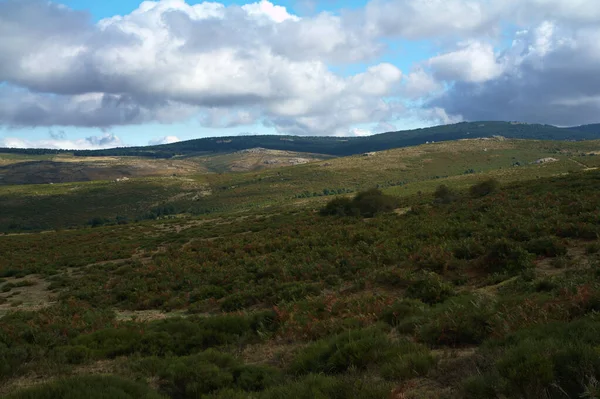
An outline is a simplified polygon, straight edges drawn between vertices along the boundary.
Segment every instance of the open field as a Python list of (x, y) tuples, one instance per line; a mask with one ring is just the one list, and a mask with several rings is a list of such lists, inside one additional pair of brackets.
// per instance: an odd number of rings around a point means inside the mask
[[(595, 168), (600, 142), (546, 142), (475, 140), (427, 145), (254, 172), (133, 179), (115, 184), (107, 181), (0, 187), (3, 224), (18, 217), (21, 223), (38, 222), (40, 228), (56, 229), (65, 219), (77, 229), (36, 232), (14, 229), (0, 238), (0, 394), (13, 398), (59, 397), (67, 391), (76, 397), (179, 398), (529, 398), (598, 397), (600, 370), (600, 216), (600, 171)], [(395, 212), (350, 216), (324, 216), (317, 211), (332, 198), (352, 197), (359, 191), (377, 185), (394, 198)], [(112, 218), (116, 215), (129, 215), (129, 219), (98, 220), (87, 227), (81, 225), (96, 217)], [(478, 184), (495, 178), (500, 186)], [(156, 212), (135, 222), (134, 215)]]

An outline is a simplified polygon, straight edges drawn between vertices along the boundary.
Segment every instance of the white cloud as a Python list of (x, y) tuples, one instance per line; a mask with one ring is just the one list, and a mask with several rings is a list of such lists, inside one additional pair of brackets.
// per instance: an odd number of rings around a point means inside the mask
[(120, 138), (110, 133), (105, 133), (100, 136), (91, 136), (84, 139), (73, 140), (61, 139), (51, 139), (31, 140), (14, 137), (10, 137), (0, 138), (0, 147), (9, 148), (34, 148), (57, 149), (84, 150), (82, 149), (100, 149), (120, 147), (124, 146), (124, 145)]
[(365, 11), (365, 21), (369, 31), (376, 35), (391, 36), (399, 36), (410, 39), (431, 38), (443, 38), (448, 35), (471, 34), (477, 32), (486, 32), (495, 28), (496, 8), (495, 1), (479, 0), (372, 0), (367, 5)]
[[(0, 68), (0, 80), (9, 83), (0, 89), (0, 102), (6, 106), (0, 110), (0, 123), (15, 126), (108, 126), (154, 122), (168, 123), (197, 116), (205, 126), (228, 127), (254, 124), (260, 119), (286, 130), (284, 126), (292, 124), (297, 134), (322, 134), (330, 128), (347, 130), (351, 123), (366, 122), (382, 108), (381, 97), (392, 94), (402, 74), (395, 66), (385, 63), (369, 67), (367, 71), (350, 77), (338, 76), (330, 70), (328, 62), (357, 61), (371, 58), (382, 47), (355, 26), (339, 16), (320, 14), (312, 18), (300, 18), (289, 13), (285, 8), (265, 0), (240, 7), (211, 3), (189, 4), (182, 0), (145, 1), (131, 14), (104, 19), (95, 25), (88, 25), (84, 15), (40, 0), (12, 1), (0, 4), (0, 49), (9, 52)], [(325, 115), (331, 115), (332, 123), (322, 123)]]
[(521, 26), (531, 26), (546, 20), (553, 20), (576, 27), (584, 24), (597, 25), (600, 18), (600, 8), (597, 0), (371, 0), (365, 8), (363, 18), (369, 32), (375, 35), (413, 39), (431, 38), (442, 41), (453, 40), (458, 37), (466, 38), (499, 36), (507, 22)]
[(441, 80), (460, 80), (470, 82), (483, 82), (499, 77), (503, 72), (504, 66), (498, 62), (493, 48), (490, 44), (475, 41), (463, 44), (461, 48), (455, 51), (444, 54), (431, 58), (428, 63), (437, 78)]
[[(195, 119), (208, 128), (243, 127), (262, 123), (281, 133), (306, 134), (348, 134), (353, 127), (389, 123), (407, 115), (441, 121), (490, 117), (514, 120), (525, 117), (542, 121), (590, 120), (599, 113), (595, 100), (600, 94), (596, 69), (600, 62), (600, 8), (596, 0), (370, 0), (364, 8), (301, 17), (273, 1), (259, 0), (240, 6), (209, 2), (190, 4), (183, 0), (144, 1), (134, 12), (92, 23), (88, 15), (45, 0), (0, 0), (0, 126), (68, 126), (105, 127), (153, 122), (164, 123)], [(392, 62), (382, 62), (380, 57), (386, 50), (385, 44), (398, 37), (401, 45), (410, 40), (431, 39), (427, 42), (439, 55), (417, 63), (404, 73)], [(349, 75), (335, 72), (344, 65), (365, 65), (363, 71)], [(515, 27), (514, 43), (504, 49), (506, 30)]]
[(350, 128), (349, 136), (358, 137), (364, 137), (368, 136), (373, 135), (373, 132), (371, 130), (358, 128), (352, 128), (351, 130)]
[(260, 2), (256, 3), (248, 4), (241, 7), (247, 12), (249, 16), (253, 17), (257, 16), (261, 17), (265, 17), (273, 21), (278, 23), (283, 22), (287, 20), (292, 20), (297, 21), (300, 19), (296, 16), (292, 15), (288, 13), (285, 7), (275, 5), (270, 2), (265, 0), (261, 0)]
[(174, 136), (165, 136), (163, 137), (151, 140), (148, 143), (148, 145), (155, 145), (170, 144), (175, 143), (181, 141), (178, 137)]
[(373, 130), (373, 132), (377, 134), (379, 133), (383, 133), (397, 131), (397, 127), (393, 124), (386, 122), (381, 122), (377, 124)]
[(425, 71), (422, 67), (419, 67), (407, 75), (402, 88), (402, 94), (410, 99), (418, 99), (424, 97), (434, 96), (440, 93), (443, 88), (442, 84), (438, 81), (430, 74)]

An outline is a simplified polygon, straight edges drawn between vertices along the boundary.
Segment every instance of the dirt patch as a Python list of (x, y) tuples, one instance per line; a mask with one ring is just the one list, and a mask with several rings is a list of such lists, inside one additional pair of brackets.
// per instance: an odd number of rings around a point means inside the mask
[(33, 387), (42, 384), (50, 382), (56, 379), (55, 377), (51, 377), (44, 375), (40, 375), (33, 373), (23, 376), (17, 378), (7, 382), (2, 386), (0, 386), (0, 395), (5, 395), (16, 391)]
[(173, 317), (182, 317), (187, 314), (184, 312), (165, 312), (158, 310), (143, 310), (139, 311), (116, 311), (116, 319), (119, 321), (130, 321), (147, 322), (159, 320), (162, 320)]
[[(53, 295), (48, 289), (50, 283), (46, 281), (39, 276), (35, 275), (31, 275), (24, 278), (7, 278), (5, 283), (0, 284), (0, 291), (11, 285), (16, 285), (10, 291), (1, 293), (0, 297), (4, 303), (0, 304), (0, 318), (13, 311), (34, 311), (42, 309), (55, 303), (55, 299)], [(30, 285), (18, 286), (25, 283)]]
[(270, 342), (246, 346), (240, 354), (240, 356), (246, 364), (251, 364), (272, 365), (270, 366), (285, 368), (290, 365), (299, 349), (300, 349), (306, 345), (302, 343), (279, 343), (270, 341)]

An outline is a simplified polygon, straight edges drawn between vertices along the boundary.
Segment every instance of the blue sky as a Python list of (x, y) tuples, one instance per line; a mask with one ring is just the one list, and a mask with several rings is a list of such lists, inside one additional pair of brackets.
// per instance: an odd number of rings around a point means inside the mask
[[(125, 15), (136, 9), (140, 5), (140, 0), (63, 0), (61, 3), (73, 9), (88, 11), (96, 20), (117, 15)], [(286, 7), (292, 13), (298, 15), (313, 14), (321, 12), (327, 12), (338, 13), (340, 9), (355, 9), (363, 7), (367, 1), (351, 0), (302, 1), (294, 0), (276, 1), (276, 4)], [(237, 5), (241, 6), (251, 1), (236, 0), (234, 1), (219, 1), (225, 5)], [(191, 0), (187, 4), (197, 4), (203, 1)]]
[(142, 4), (135, 0), (86, 1), (82, 0), (0, 0), (0, 26), (5, 30), (0, 39), (0, 147), (97, 148), (165, 142), (203, 137), (245, 134), (362, 135), (470, 120), (510, 120), (566, 126), (597, 122), (600, 109), (600, 81), (597, 77), (600, 39), (600, 11), (595, 0), (581, 0), (574, 9), (569, 0), (371, 0), (356, 1), (318, 0), (216, 0), (212, 4), (191, 0), (158, 0)]

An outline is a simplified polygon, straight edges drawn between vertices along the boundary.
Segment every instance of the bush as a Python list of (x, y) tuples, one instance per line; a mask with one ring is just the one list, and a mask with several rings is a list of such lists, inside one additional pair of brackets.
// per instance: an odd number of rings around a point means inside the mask
[(421, 345), (406, 341), (401, 345), (406, 346), (401, 350), (401, 354), (390, 360), (382, 367), (381, 372), (383, 377), (389, 380), (396, 381), (406, 380), (427, 375), (430, 370), (435, 366), (437, 362), (435, 358), (428, 349)]
[(54, 356), (58, 361), (62, 363), (73, 364), (82, 364), (89, 360), (92, 356), (91, 351), (87, 347), (80, 345), (74, 346), (64, 346), (55, 348), (54, 352)]
[(469, 191), (470, 191), (471, 196), (476, 197), (482, 197), (490, 194), (498, 190), (500, 186), (499, 182), (494, 179), (489, 179), (484, 181), (483, 181), (472, 186)]
[(138, 344), (142, 337), (140, 331), (130, 328), (109, 328), (94, 332), (90, 334), (79, 336), (73, 342), (74, 345), (87, 348), (92, 356), (99, 358), (113, 358), (119, 356), (133, 354), (137, 349)]
[(286, 399), (290, 398), (299, 399), (346, 399), (350, 398), (357, 399), (377, 399), (389, 397), (391, 386), (387, 383), (379, 381), (364, 380), (358, 376), (346, 377), (338, 377), (310, 374), (303, 378), (291, 383), (281, 386), (270, 388), (260, 395), (261, 399)]
[(567, 238), (575, 238), (587, 240), (597, 240), (600, 236), (600, 228), (595, 225), (587, 223), (565, 223), (556, 228), (555, 234), (560, 237)]
[(249, 292), (237, 292), (224, 298), (221, 303), (221, 309), (226, 312), (232, 312), (253, 306), (259, 302), (258, 298), (253, 294)]
[(586, 389), (586, 383), (589, 379), (600, 375), (600, 358), (592, 347), (560, 341), (548, 340), (525, 340), (507, 351), (498, 361), (497, 366), (500, 374), (507, 382), (507, 393), (527, 397), (545, 397), (554, 398), (571, 397), (575, 398), (582, 397)]
[(194, 303), (203, 300), (211, 298), (218, 299), (225, 297), (227, 295), (227, 291), (223, 288), (218, 286), (212, 285), (208, 285), (200, 288), (192, 292), (189, 299), (190, 303)]
[(455, 258), (465, 260), (471, 260), (477, 258), (485, 253), (485, 248), (478, 242), (472, 239), (464, 239), (455, 246), (453, 250), (453, 254)]
[(379, 189), (372, 189), (361, 192), (359, 192), (353, 200), (353, 207), (358, 209), (362, 217), (372, 217), (379, 213), (392, 212), (398, 205), (398, 201), (395, 197), (383, 194)]
[(447, 204), (455, 201), (458, 199), (458, 195), (448, 187), (445, 185), (441, 185), (436, 188), (434, 195), (435, 203)]
[(4, 398), (9, 399), (78, 399), (82, 398), (97, 399), (164, 399), (164, 397), (153, 391), (147, 386), (137, 382), (130, 381), (114, 376), (77, 376), (27, 389), (11, 394)]
[(586, 254), (591, 255), (600, 252), (600, 242), (595, 242), (587, 245), (585, 249), (586, 253)]
[(490, 335), (495, 308), (493, 302), (485, 297), (478, 297), (466, 296), (451, 300), (447, 303), (439, 305), (433, 311), (421, 326), (417, 327), (417, 335), (420, 341), (435, 345), (445, 345), (454, 346), (474, 344), (479, 344)]
[(73, 341), (73, 345), (88, 349), (91, 356), (98, 358), (109, 358), (136, 353), (160, 356), (175, 355), (180, 356), (189, 355), (212, 347), (216, 347), (237, 341), (241, 336), (254, 336), (260, 327), (263, 331), (274, 331), (277, 327), (277, 320), (272, 312), (263, 312), (248, 316), (239, 316), (227, 315), (208, 317), (171, 318), (148, 323), (142, 335), (141, 326), (135, 326), (103, 329), (90, 334), (79, 336)]
[(297, 355), (291, 366), (291, 371), (296, 374), (315, 373), (339, 373), (344, 372), (350, 368), (363, 369), (369, 365), (382, 361), (386, 351), (390, 346), (389, 339), (382, 331), (372, 328), (361, 330), (356, 330), (345, 332), (328, 339), (318, 341), (310, 345)]
[(567, 252), (567, 247), (560, 241), (554, 237), (550, 236), (547, 236), (534, 239), (525, 244), (527, 251), (537, 255), (549, 257), (555, 257), (565, 255)]
[(406, 294), (407, 297), (420, 300), (425, 303), (433, 304), (445, 301), (448, 298), (454, 295), (454, 291), (451, 285), (443, 281), (443, 280), (437, 273), (422, 271), (415, 275), (413, 282), (407, 289)]
[(401, 322), (405, 321), (410, 318), (422, 314), (425, 310), (425, 305), (420, 301), (408, 299), (402, 300), (394, 303), (381, 314), (381, 319), (392, 326), (397, 326)]
[(269, 367), (244, 365), (231, 356), (211, 349), (207, 351), (190, 356), (171, 359), (163, 363), (163, 367), (158, 374), (161, 379), (160, 385), (162, 390), (169, 394), (169, 396), (177, 398), (194, 398), (223, 389), (235, 389), (247, 391), (261, 391), (282, 380), (279, 371)]
[(395, 197), (383, 194), (379, 189), (371, 189), (360, 192), (351, 200), (347, 198), (336, 198), (328, 202), (325, 207), (321, 209), (320, 214), (326, 216), (330, 215), (339, 216), (353, 216), (372, 217), (379, 213), (390, 212), (394, 210), (398, 205), (398, 201)]
[(484, 266), (488, 271), (498, 273), (513, 273), (522, 271), (527, 269), (533, 267), (532, 258), (531, 254), (519, 245), (511, 241), (505, 239), (501, 239), (493, 243), (483, 258)]
[(331, 200), (327, 203), (325, 207), (320, 210), (320, 214), (324, 216), (357, 216), (358, 212), (353, 206), (353, 202), (350, 198), (344, 197), (339, 197)]

